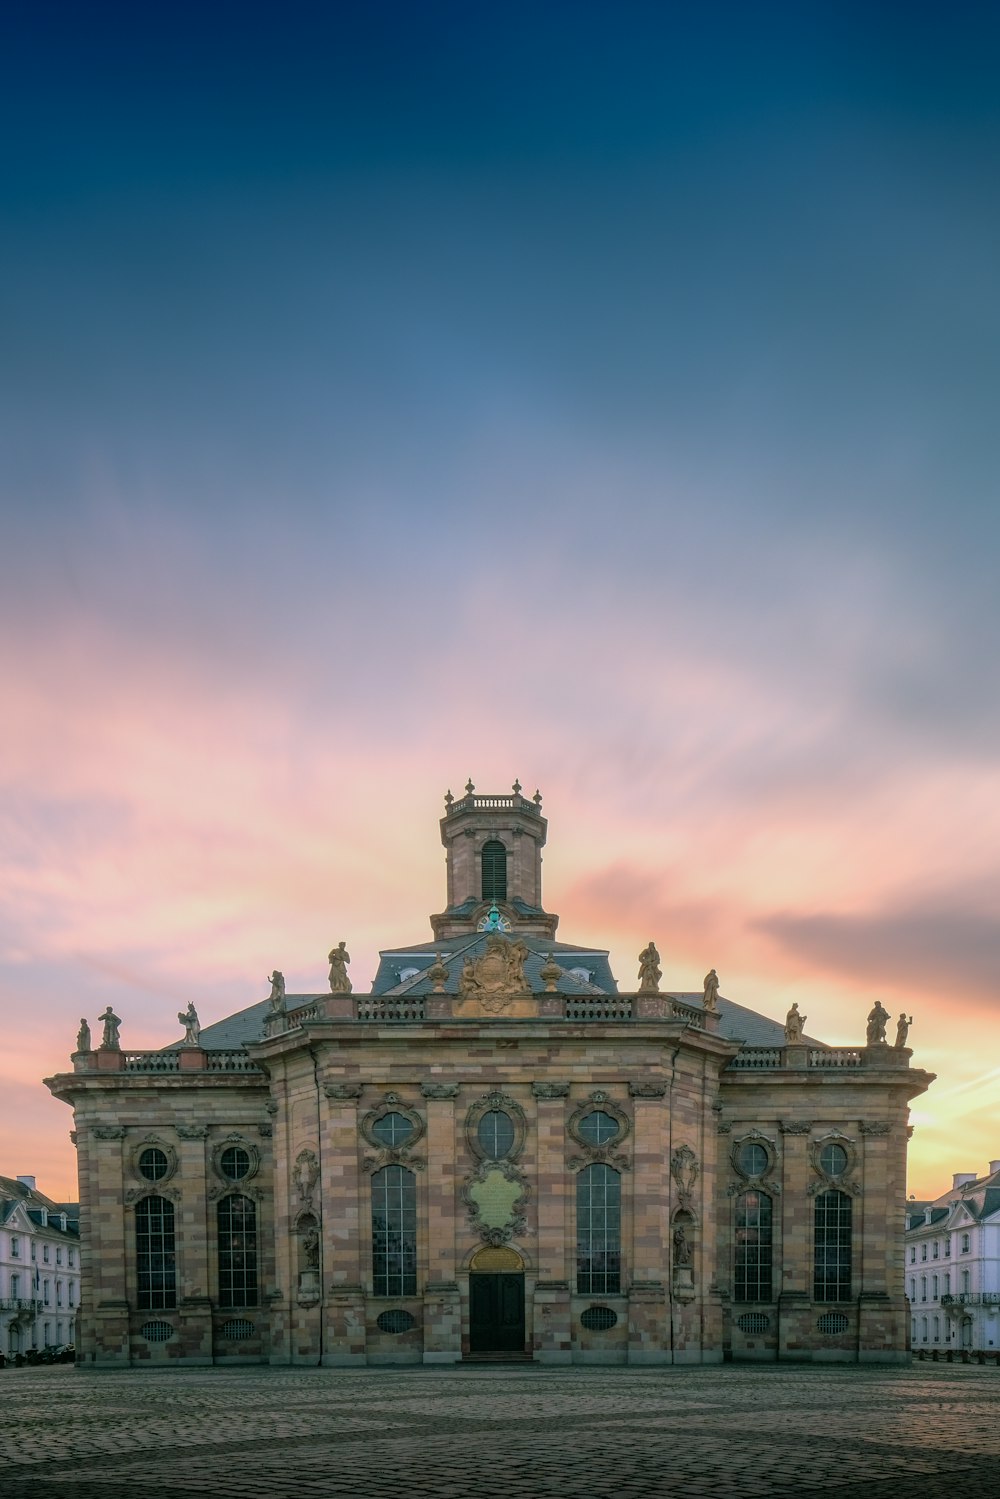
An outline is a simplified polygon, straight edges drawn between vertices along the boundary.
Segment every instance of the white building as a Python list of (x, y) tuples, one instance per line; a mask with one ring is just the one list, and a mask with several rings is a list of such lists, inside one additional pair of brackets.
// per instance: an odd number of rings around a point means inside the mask
[(952, 1187), (933, 1202), (907, 1202), (905, 1245), (906, 1288), (911, 1307), (911, 1339), (913, 1351), (959, 1349), (986, 1351), (1000, 1349), (1000, 1159), (991, 1161), (988, 1173), (978, 1178), (975, 1173), (954, 1173)]
[(80, 1262), (78, 1205), (57, 1204), (36, 1189), (34, 1176), (0, 1177), (0, 1351), (8, 1357), (34, 1350), (61, 1347), (75, 1342), (75, 1321), (80, 1300)]

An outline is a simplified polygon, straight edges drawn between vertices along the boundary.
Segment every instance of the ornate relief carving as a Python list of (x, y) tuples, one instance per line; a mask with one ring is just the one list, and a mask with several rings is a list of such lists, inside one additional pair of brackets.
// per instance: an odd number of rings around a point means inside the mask
[(205, 1139), (208, 1135), (208, 1126), (195, 1124), (178, 1124), (176, 1128), (178, 1136), (183, 1139)]
[(310, 1149), (304, 1149), (298, 1153), (293, 1170), (293, 1182), (298, 1194), (300, 1204), (303, 1209), (311, 1208), (315, 1189), (319, 1179), (319, 1165), (316, 1153)]
[(146, 1186), (128, 1189), (124, 1194), (123, 1201), (126, 1206), (134, 1207), (135, 1203), (144, 1198), (151, 1197), (162, 1197), (177, 1203), (181, 1201), (182, 1194), (179, 1188), (150, 1183)]
[(634, 1098), (649, 1099), (660, 1099), (666, 1095), (668, 1088), (666, 1084), (650, 1082), (641, 1082), (629, 1081), (628, 1088), (630, 1096)]
[[(258, 1172), (260, 1165), (260, 1153), (257, 1147), (248, 1141), (238, 1132), (231, 1132), (225, 1139), (215, 1143), (211, 1152), (211, 1162), (214, 1173), (224, 1184), (224, 1190), (242, 1191), (244, 1183), (249, 1182)], [(248, 1158), (248, 1169), (241, 1177), (235, 1178), (227, 1174), (222, 1168), (222, 1158), (225, 1152), (233, 1147), (237, 1147), (245, 1152)]]
[(273, 1115), (277, 1113), (279, 1107), (278, 1102), (272, 1099), (268, 1099), (265, 1103), (265, 1111)]
[[(149, 1134), (140, 1141), (134, 1144), (130, 1152), (130, 1163), (132, 1174), (145, 1184), (137, 1195), (160, 1192), (160, 1185), (174, 1176), (178, 1168), (178, 1156), (176, 1148), (154, 1134)], [(144, 1151), (154, 1149), (162, 1153), (166, 1159), (166, 1170), (153, 1181), (139, 1169), (139, 1163)]]
[(465, 1121), (465, 1136), (470, 1153), (479, 1161), (486, 1159), (486, 1152), (478, 1137), (479, 1126), (484, 1115), (495, 1110), (501, 1111), (509, 1117), (514, 1131), (513, 1142), (505, 1157), (508, 1161), (517, 1159), (522, 1152), (527, 1134), (527, 1120), (523, 1109), (513, 1098), (499, 1090), (495, 1089), (483, 1095), (469, 1108)]
[(126, 1132), (125, 1128), (121, 1126), (95, 1126), (93, 1132), (95, 1138), (102, 1140), (120, 1140), (125, 1138)]
[(498, 934), (487, 935), (484, 954), (476, 958), (466, 958), (460, 975), (459, 992), (463, 998), (477, 998), (488, 1013), (499, 1013), (508, 1008), (514, 998), (530, 992), (523, 970), (523, 964), (529, 953), (528, 947), (518, 939), (511, 940)]
[[(412, 1154), (413, 1147), (425, 1132), (426, 1127), (424, 1119), (416, 1110), (404, 1103), (394, 1091), (388, 1091), (383, 1096), (381, 1103), (366, 1113), (359, 1122), (359, 1129), (364, 1139), (373, 1147), (374, 1153), (364, 1156), (361, 1168), (370, 1175), (388, 1164), (403, 1165), (413, 1170), (424, 1170), (425, 1158)], [(375, 1125), (389, 1114), (399, 1114), (411, 1125), (411, 1133), (397, 1145), (388, 1144), (375, 1133)]]
[(792, 1121), (782, 1120), (779, 1124), (780, 1132), (785, 1135), (806, 1135), (810, 1134), (813, 1126), (811, 1121)]
[[(567, 1133), (581, 1148), (581, 1154), (575, 1154), (568, 1159), (568, 1167), (572, 1170), (579, 1170), (592, 1163), (605, 1163), (620, 1171), (631, 1170), (630, 1159), (618, 1149), (630, 1133), (631, 1121), (629, 1115), (602, 1090), (596, 1090), (574, 1110), (567, 1123)], [(581, 1123), (587, 1115), (599, 1111), (609, 1116), (618, 1124), (618, 1132), (600, 1145), (592, 1143), (581, 1131)]]
[(484, 1243), (496, 1246), (508, 1243), (513, 1237), (522, 1235), (528, 1230), (524, 1210), (530, 1189), (521, 1172), (510, 1160), (494, 1161), (480, 1160), (475, 1170), (467, 1179), (462, 1193), (472, 1227), (477, 1231)]
[[(863, 1195), (860, 1183), (849, 1175), (856, 1169), (858, 1158), (857, 1146), (849, 1137), (835, 1128), (811, 1140), (808, 1147), (810, 1160), (815, 1176), (807, 1188), (807, 1195), (811, 1196), (830, 1190), (839, 1190), (855, 1196)], [(846, 1163), (842, 1171), (833, 1174), (823, 1166), (821, 1158), (824, 1148), (832, 1144), (840, 1146), (846, 1154)]]
[(570, 1090), (570, 1084), (558, 1082), (533, 1082), (531, 1091), (536, 1099), (552, 1099), (568, 1097)]
[(332, 1100), (348, 1101), (359, 1098), (363, 1090), (363, 1084), (352, 1082), (328, 1082), (323, 1085), (325, 1095)]
[(270, 1138), (274, 1132), (271, 1123), (262, 1123), (258, 1125), (258, 1134), (263, 1138)]
[(727, 1135), (731, 1133), (733, 1127), (731, 1123), (717, 1123), (717, 1133), (720, 1135)]
[(670, 1169), (676, 1185), (678, 1201), (683, 1209), (691, 1210), (692, 1206), (694, 1189), (700, 1170), (697, 1158), (693, 1150), (686, 1144), (682, 1144), (673, 1150), (670, 1161)]
[(695, 1220), (688, 1210), (683, 1208), (673, 1214), (671, 1239), (672, 1281), (672, 1293), (675, 1300), (686, 1302), (694, 1299), (695, 1291), (693, 1269)]
[(892, 1132), (893, 1124), (888, 1121), (874, 1121), (870, 1122), (860, 1121), (860, 1133), (864, 1136), (885, 1136)]
[(421, 1084), (421, 1092), (424, 1097), (430, 1099), (453, 1099), (457, 1097), (461, 1087), (460, 1083), (453, 1083), (430, 1081), (426, 1081)]

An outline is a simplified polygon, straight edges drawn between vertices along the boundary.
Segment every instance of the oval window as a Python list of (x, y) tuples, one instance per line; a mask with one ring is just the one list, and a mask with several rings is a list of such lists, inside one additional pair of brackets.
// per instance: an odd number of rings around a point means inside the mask
[(165, 1152), (155, 1147), (141, 1151), (138, 1162), (138, 1168), (143, 1177), (151, 1181), (159, 1180), (167, 1175), (169, 1163)]
[(382, 1312), (377, 1318), (377, 1325), (380, 1331), (388, 1333), (397, 1334), (411, 1330), (415, 1322), (413, 1315), (405, 1309), (393, 1309)]
[(240, 1147), (227, 1147), (222, 1153), (220, 1159), (220, 1169), (222, 1174), (230, 1180), (239, 1180), (247, 1176), (250, 1170), (250, 1157), (248, 1151)]
[(616, 1312), (610, 1307), (599, 1305), (587, 1307), (581, 1314), (581, 1324), (587, 1331), (605, 1331), (611, 1329), (617, 1324), (618, 1318)]
[(584, 1116), (580, 1121), (578, 1127), (579, 1135), (589, 1144), (602, 1145), (616, 1137), (620, 1132), (620, 1126), (617, 1120), (602, 1110), (596, 1110)]
[(508, 1155), (513, 1146), (515, 1135), (513, 1122), (508, 1114), (502, 1110), (494, 1109), (484, 1114), (479, 1122), (477, 1134), (479, 1143), (487, 1158), (491, 1160), (501, 1160)]
[(819, 1159), (822, 1170), (828, 1177), (839, 1177), (845, 1170), (848, 1163), (848, 1156), (846, 1150), (840, 1145), (832, 1143), (824, 1146), (820, 1153)]
[(842, 1313), (827, 1313), (818, 1318), (817, 1327), (820, 1332), (827, 1335), (844, 1333), (849, 1328), (849, 1318)]
[(391, 1148), (400, 1146), (414, 1133), (414, 1127), (411, 1121), (398, 1112), (389, 1112), (376, 1120), (371, 1127), (371, 1133), (380, 1143)]
[(739, 1169), (746, 1177), (753, 1177), (760, 1176), (768, 1167), (768, 1154), (766, 1149), (763, 1145), (753, 1142), (749, 1142), (741, 1145), (738, 1156)]
[(150, 1321), (143, 1324), (140, 1330), (140, 1334), (147, 1342), (166, 1342), (173, 1336), (174, 1330), (171, 1324), (161, 1321)]

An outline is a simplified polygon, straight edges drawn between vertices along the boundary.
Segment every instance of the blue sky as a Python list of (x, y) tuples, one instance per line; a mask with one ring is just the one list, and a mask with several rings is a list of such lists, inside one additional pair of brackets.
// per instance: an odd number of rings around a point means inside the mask
[[(441, 895), (435, 820), (446, 785), (542, 782), (553, 823), (546, 887), (568, 933), (612, 947), (623, 981), (639, 946), (656, 934), (670, 984), (689, 988), (714, 963), (730, 996), (780, 1015), (795, 996), (829, 1040), (853, 1040), (871, 989), (923, 1015), (923, 1063), (965, 1089), (979, 1065), (953, 1024), (958, 994), (972, 1028), (997, 1040), (998, 765), (997, 465), (1000, 15), (993, 6), (868, 5), (56, 6), (11, 7), (0, 47), (2, 284), (0, 632), (11, 724), (0, 752), (0, 985), (9, 1006), (31, 985), (40, 1030), (6, 1065), (27, 1090), (76, 1026), (79, 976), (115, 974), (135, 1044), (168, 1041), (195, 971), (206, 1019), (259, 995), (247, 986), (277, 963), (290, 975), (344, 934), (367, 978), (378, 946), (420, 936)], [(927, 1161), (944, 1172), (968, 1126), (929, 1120)]]

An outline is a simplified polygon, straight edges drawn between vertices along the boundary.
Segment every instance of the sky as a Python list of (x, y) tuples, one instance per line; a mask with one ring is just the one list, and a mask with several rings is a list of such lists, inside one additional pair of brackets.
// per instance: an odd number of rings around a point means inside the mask
[(1000, 1154), (1000, 758), (997, 393), (1000, 388), (1000, 10), (980, 4), (519, 4), (33, 4), (6, 8), (0, 50), (0, 1009), (0, 1171), (32, 1174), (53, 1197), (75, 1196), (70, 1114), (39, 1082), (67, 1066), (80, 1018), (114, 1005), (129, 1049), (175, 1041), (177, 1010), (194, 1000), (204, 1025), (266, 996), (275, 965), (295, 992), (322, 990), (329, 946), (347, 939), (356, 990), (371, 983), (379, 948), (426, 939), (446, 896), (438, 823), (446, 789), (541, 788), (549, 827), (544, 896), (566, 939), (608, 948), (622, 988), (634, 986), (638, 949), (655, 938), (669, 989), (694, 990), (714, 965), (725, 996), (780, 1019), (796, 999), (812, 1035), (857, 1045), (874, 999), (913, 1016), (913, 1061), (939, 1078), (914, 1107), (908, 1191), (928, 1197)]

